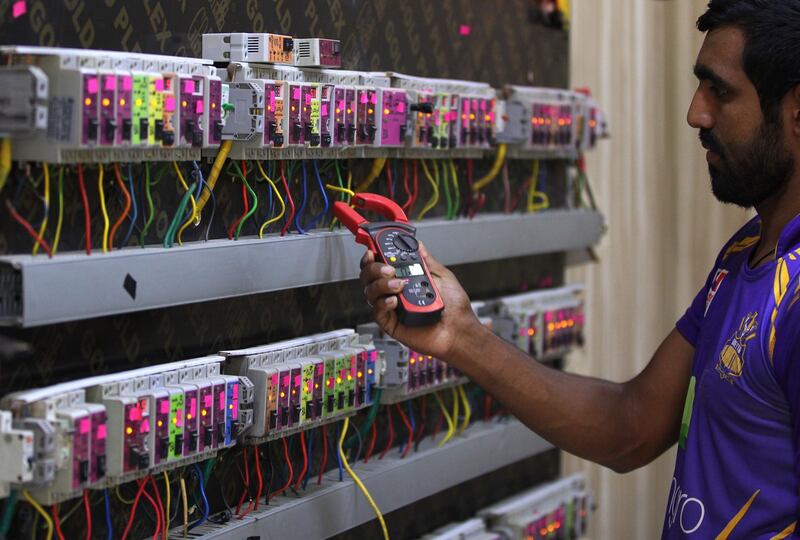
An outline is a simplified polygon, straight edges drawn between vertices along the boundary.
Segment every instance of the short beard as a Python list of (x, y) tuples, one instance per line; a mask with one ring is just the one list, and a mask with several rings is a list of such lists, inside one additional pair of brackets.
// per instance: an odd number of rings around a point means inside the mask
[(782, 130), (782, 121), (778, 113), (772, 122), (765, 118), (756, 134), (750, 143), (738, 148), (723, 149), (714, 136), (707, 132), (701, 134), (701, 138), (720, 158), (721, 162), (718, 166), (709, 164), (712, 192), (720, 202), (732, 204), (748, 209), (782, 192), (785, 188), (794, 170), (794, 158), (785, 146)]

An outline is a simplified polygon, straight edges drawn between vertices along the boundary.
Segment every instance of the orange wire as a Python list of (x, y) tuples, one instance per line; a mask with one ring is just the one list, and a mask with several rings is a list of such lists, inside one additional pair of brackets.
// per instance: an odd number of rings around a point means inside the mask
[(53, 255), (50, 246), (33, 228), (28, 221), (23, 218), (16, 210), (10, 200), (6, 199), (5, 204), (11, 215), (17, 222), (21, 224), (28, 233), (42, 248), (46, 252), (51, 259)]
[(297, 480), (295, 484), (295, 490), (300, 489), (301, 484), (304, 477), (307, 471), (308, 467), (308, 458), (306, 445), (305, 438), (305, 432), (301, 432), (300, 435), (302, 451), (303, 459), (303, 466), (298, 476)]
[[(245, 483), (244, 488), (236, 509), (236, 513), (239, 518), (245, 517), (241, 513), (241, 507), (248, 493), (249, 489), (250, 482), (249, 475), (249, 467), (247, 457), (247, 447), (244, 447), (243, 452), (243, 456), (245, 472)], [(246, 513), (249, 512), (249, 504)]]
[(124, 210), (122, 214), (114, 224), (109, 235), (109, 250), (113, 250), (113, 241), (116, 232), (124, 220), (128, 215), (131, 205), (131, 197), (122, 180), (118, 163), (114, 163), (114, 170), (117, 182), (125, 197), (126, 201)]
[(78, 176), (79, 186), (83, 203), (84, 211), (84, 216), (86, 235), (86, 251), (87, 255), (91, 255), (91, 222), (89, 210), (88, 199), (84, 181), (83, 166), (82, 164), (78, 164), (77, 168), (78, 172)]
[(287, 464), (288, 470), (288, 480), (286, 484), (282, 487), (272, 492), (269, 496), (270, 498), (279, 493), (283, 493), (292, 485), (293, 473), (293, 469), (291, 461), (289, 455), (288, 450), (288, 446), (285, 437), (281, 439), (283, 445), (284, 455)]
[[(158, 506), (158, 511), (161, 517), (161, 521), (164, 527), (166, 527), (166, 513), (164, 512), (161, 497), (153, 476), (150, 476), (149, 478), (151, 486), (154, 492), (156, 501)], [(87, 540), (91, 540), (88, 537)]]

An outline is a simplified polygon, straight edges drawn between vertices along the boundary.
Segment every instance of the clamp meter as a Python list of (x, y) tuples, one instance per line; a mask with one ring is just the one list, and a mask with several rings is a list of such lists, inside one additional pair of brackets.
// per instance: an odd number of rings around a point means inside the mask
[(397, 278), (402, 279), (405, 285), (398, 297), (398, 317), (400, 322), (408, 326), (417, 327), (433, 324), (439, 320), (444, 307), (440, 294), (418, 249), (418, 242), (415, 237), (416, 229), (408, 223), (408, 219), (402, 209), (391, 200), (379, 195), (361, 192), (352, 199), (352, 203), (358, 208), (378, 213), (389, 221), (371, 223), (345, 203), (335, 202), (332, 213), (355, 235), (357, 243), (364, 245), (374, 253), (379, 260), (394, 267)]

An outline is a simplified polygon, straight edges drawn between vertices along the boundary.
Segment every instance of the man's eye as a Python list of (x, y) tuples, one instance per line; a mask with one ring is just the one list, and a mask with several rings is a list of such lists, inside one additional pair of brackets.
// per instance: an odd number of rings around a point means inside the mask
[(728, 90), (726, 89), (717, 87), (717, 86), (712, 85), (711, 84), (710, 89), (714, 94), (717, 98), (723, 98), (727, 96), (728, 94)]

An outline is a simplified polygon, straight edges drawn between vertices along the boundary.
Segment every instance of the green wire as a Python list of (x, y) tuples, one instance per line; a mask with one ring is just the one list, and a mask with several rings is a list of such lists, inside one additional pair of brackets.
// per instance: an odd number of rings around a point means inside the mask
[(146, 197), (148, 202), (149, 212), (148, 218), (141, 233), (140, 246), (144, 248), (146, 236), (149, 228), (153, 221), (154, 217), (154, 206), (150, 189), (151, 186), (150, 181), (150, 175), (149, 162), (145, 162), (145, 175)]
[(363, 439), (366, 437), (367, 431), (369, 431), (377, 416), (378, 409), (379, 409), (382, 390), (381, 388), (377, 388), (374, 395), (372, 407), (370, 409), (365, 423), (358, 429), (359, 435), (352, 435), (345, 443), (346, 448), (351, 448), (357, 444), (359, 438)]
[(16, 489), (12, 489), (6, 501), (0, 523), (0, 537), (5, 538), (11, 525), (19, 495), (19, 491)]
[(182, 198), (177, 211), (164, 237), (163, 246), (166, 248), (171, 247), (174, 243), (174, 238), (185, 212), (189, 201), (196, 187), (196, 182), (193, 182)]
[(208, 480), (210, 478), (212, 470), (216, 462), (216, 457), (213, 457), (205, 461), (204, 472), (204, 487), (207, 486)]
[(452, 219), (457, 219), (460, 206), (460, 194), (458, 178), (457, 171), (456, 167), (452, 159), (448, 161), (450, 170), (452, 177), (454, 189), (454, 196), (455, 200), (453, 206)]
[(238, 240), (244, 223), (254, 214), (258, 206), (258, 197), (250, 186), (240, 167), (233, 160), (232, 163), (240, 177), (244, 183), (248, 191), (253, 198), (253, 206), (238, 224), (234, 238)]
[[(344, 189), (344, 185), (340, 169), (338, 160), (334, 160), (336, 174), (338, 183), (340, 187)], [(346, 195), (344, 192), (340, 192), (339, 197), (339, 201), (344, 201)]]
[[(452, 205), (451, 198), (449, 190), (449, 182), (446, 174), (445, 179), (443, 186), (445, 196), (446, 200), (446, 219), (452, 219), (451, 215), (452, 213)], [(434, 167), (434, 175), (436, 183), (439, 184), (440, 180), (439, 169), (437, 160), (432, 160)], [(445, 167), (443, 164), (443, 170)]]

